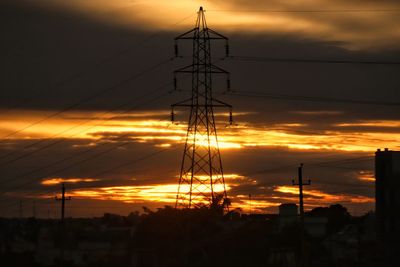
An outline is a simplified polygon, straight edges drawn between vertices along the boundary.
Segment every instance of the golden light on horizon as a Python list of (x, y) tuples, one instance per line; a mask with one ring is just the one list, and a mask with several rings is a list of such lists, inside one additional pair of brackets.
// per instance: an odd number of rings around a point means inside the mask
[[(165, 184), (134, 185), (104, 186), (69, 190), (68, 195), (77, 199), (83, 199), (104, 201), (106, 200), (117, 201), (125, 203), (158, 203), (164, 205), (173, 205), (176, 200), (176, 195), (178, 187), (178, 183), (167, 183)], [(298, 203), (298, 188), (294, 186), (275, 186), (271, 194), (252, 194), (250, 198), (249, 195), (237, 194), (236, 195), (231, 192), (233, 188), (248, 185), (254, 185), (258, 182), (238, 174), (225, 174), (226, 191), (229, 192), (228, 196), (232, 202), (231, 209), (233, 210), (238, 208), (244, 212), (264, 212), (267, 210), (275, 209), (282, 203)], [(363, 196), (349, 195), (342, 193), (334, 194), (315, 189), (304, 189), (305, 208), (309, 209), (320, 206), (329, 205), (333, 203), (362, 204), (369, 204), (374, 203), (374, 198)], [(53, 178), (41, 184), (46, 185), (52, 185), (68, 181), (72, 183), (85, 182), (91, 182), (97, 180), (92, 178), (61, 179)], [(196, 189), (193, 193), (193, 199), (199, 203), (207, 204), (209, 200), (205, 199)], [(207, 185), (194, 183), (194, 186), (200, 191), (206, 191), (210, 189)], [(190, 185), (186, 184), (181, 184), (181, 192), (190, 192)], [(222, 184), (218, 184), (214, 188), (215, 193), (223, 192), (224, 188)], [(42, 195), (41, 198), (52, 198), (52, 195)], [(204, 175), (197, 178), (205, 179), (209, 177)]]
[[(374, 203), (374, 198), (363, 196), (358, 196), (342, 194), (338, 193), (339, 194), (332, 194), (324, 192), (319, 190), (313, 189), (303, 189), (304, 199), (310, 201), (319, 203), (319, 205), (322, 203), (343, 203), (347, 202), (354, 203)], [(298, 187), (294, 186), (277, 186), (273, 191), (294, 195), (299, 195)]]
[(48, 186), (51, 185), (56, 185), (64, 183), (80, 183), (84, 182), (86, 183), (99, 181), (99, 179), (89, 178), (49, 178), (41, 181), (41, 184), (44, 185)]
[[(69, 196), (77, 198), (99, 200), (113, 200), (127, 203), (131, 203), (154, 202), (168, 204), (175, 203), (179, 183), (168, 183), (166, 184), (132, 185), (110, 186), (103, 186), (81, 189), (73, 189), (68, 192)], [(225, 182), (225, 189), (222, 183), (214, 185), (214, 192), (219, 193), (225, 190), (230, 191), (233, 187), (249, 181), (247, 178), (238, 174), (224, 174)], [(65, 182), (77, 183), (80, 182), (90, 182), (97, 181), (97, 179), (87, 178), (54, 178), (42, 181), (42, 185), (53, 185)], [(210, 190), (210, 187), (206, 185), (197, 183), (193, 183), (193, 187), (196, 187), (196, 191), (202, 191), (206, 192)], [(181, 184), (179, 189), (183, 192), (188, 192), (190, 189), (190, 185), (186, 184)], [(208, 175), (197, 175), (198, 179), (208, 180)], [(43, 198), (48, 198), (49, 196), (44, 195)], [(192, 194), (199, 194), (195, 192)]]
[(374, 172), (370, 171), (360, 171), (358, 174), (357, 178), (361, 181), (368, 182), (370, 183), (375, 182), (375, 176)]
[[(99, 200), (110, 200), (121, 201), (127, 203), (155, 202), (169, 204), (176, 202), (176, 195), (178, 186), (175, 182), (170, 184), (147, 185), (133, 186), (115, 186), (73, 190), (69, 192), (69, 196), (77, 198), (85, 198)], [(208, 187), (202, 184), (194, 184), (193, 187), (197, 187), (197, 190), (208, 190)], [(223, 185), (218, 185), (214, 186), (214, 192), (223, 192)], [(181, 190), (185, 192), (190, 190), (190, 185), (184, 184), (186, 185), (181, 185)], [(226, 184), (226, 191), (230, 190), (230, 186)]]
[[(218, 127), (218, 142), (220, 150), (235, 149), (249, 149), (257, 147), (282, 147), (295, 150), (327, 150), (372, 152), (378, 147), (389, 147), (394, 148), (398, 147), (398, 132), (385, 132), (385, 128), (395, 128), (400, 125), (400, 121), (385, 121), (377, 122), (372, 120), (360, 122), (326, 125), (335, 129), (316, 132), (301, 129), (310, 127), (303, 123), (280, 123), (270, 127), (259, 124), (254, 124), (244, 121), (229, 127)], [(167, 148), (177, 144), (183, 144), (186, 139), (186, 130), (187, 126), (184, 122), (172, 124), (169, 120), (152, 118), (155, 112), (142, 112), (126, 114), (130, 120), (113, 113), (103, 117), (93, 112), (72, 112), (66, 114), (60, 119), (50, 119), (15, 135), (10, 141), (25, 139), (56, 138), (90, 140), (89, 144), (77, 144), (73, 146), (95, 146), (101, 142), (133, 142), (148, 143), (154, 146)], [(0, 117), (0, 134), (4, 135), (22, 128), (43, 115), (39, 112), (21, 112), (8, 117)], [(205, 136), (196, 136), (196, 143), (202, 146), (208, 146), (208, 141)], [(349, 132), (346, 128), (351, 126), (366, 127), (355, 132)], [(382, 131), (375, 130), (370, 131), (369, 126), (382, 127)], [(162, 111), (157, 115), (168, 117), (168, 111)], [(210, 140), (210, 145), (213, 147), (217, 146), (215, 140)]]
[(225, 140), (229, 140), (230, 139), (222, 135), (218, 136), (218, 145), (216, 139), (211, 137), (209, 141), (206, 135), (202, 136), (198, 135), (196, 138), (192, 135), (193, 136), (189, 136), (189, 144), (193, 144), (195, 142), (197, 147), (198, 146), (205, 147), (211, 146), (209, 147), (215, 148), (219, 147), (221, 149), (238, 149), (243, 148), (242, 144), (238, 143), (239, 142), (232, 141), (230, 142)]
[(265, 212), (266, 209), (275, 208), (279, 206), (281, 202), (277, 201), (271, 201), (271, 199), (267, 197), (263, 196), (253, 196), (250, 200), (248, 196), (242, 195), (238, 195), (233, 197), (234, 202), (233, 200), (232, 204), (231, 209), (235, 209), (237, 208), (243, 211), (243, 212), (252, 213), (261, 213)]
[(400, 127), (400, 121), (392, 120), (382, 120), (378, 121), (372, 120), (363, 120), (363, 121), (348, 123), (343, 123), (335, 124), (335, 126), (342, 127), (381, 127), (392, 128), (396, 128)]

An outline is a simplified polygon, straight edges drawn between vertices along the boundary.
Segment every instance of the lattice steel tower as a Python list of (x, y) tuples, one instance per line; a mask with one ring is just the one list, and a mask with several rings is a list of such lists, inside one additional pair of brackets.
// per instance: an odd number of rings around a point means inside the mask
[(212, 74), (223, 74), (227, 75), (227, 86), (229, 91), (230, 84), (228, 72), (211, 63), (211, 40), (222, 40), (226, 42), (226, 54), (229, 55), (228, 39), (224, 36), (214, 31), (207, 27), (204, 11), (202, 7), (200, 7), (197, 18), (195, 28), (194, 28), (175, 38), (175, 53), (178, 57), (178, 40), (192, 40), (193, 50), (192, 64), (175, 71), (174, 83), (176, 89), (177, 85), (176, 75), (180, 73), (191, 74), (192, 81), (191, 98), (172, 105), (171, 119), (174, 121), (174, 108), (179, 107), (190, 107), (190, 112), (186, 140), (181, 167), (180, 174), (179, 185), (176, 200), (176, 208), (192, 208), (204, 206), (210, 206), (218, 204), (223, 204), (226, 211), (229, 203), (227, 196), (216, 128), (214, 114), (214, 107), (224, 107), (229, 109), (229, 120), (232, 124), (232, 106), (216, 99), (212, 95)]

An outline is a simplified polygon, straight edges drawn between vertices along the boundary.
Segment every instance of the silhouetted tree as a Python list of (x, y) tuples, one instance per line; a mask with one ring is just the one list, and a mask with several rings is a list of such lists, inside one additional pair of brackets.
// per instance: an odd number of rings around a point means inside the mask
[(351, 216), (345, 207), (339, 204), (335, 204), (328, 207), (319, 207), (315, 208), (309, 212), (308, 211), (307, 216), (316, 217), (324, 217), (328, 219), (327, 232), (330, 234), (335, 233), (341, 230), (344, 226), (350, 222), (351, 218)]

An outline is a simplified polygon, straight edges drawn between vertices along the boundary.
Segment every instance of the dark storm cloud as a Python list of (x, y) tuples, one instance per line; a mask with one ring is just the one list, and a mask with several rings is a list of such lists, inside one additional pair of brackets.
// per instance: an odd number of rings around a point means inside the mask
[[(1, 81), (6, 90), (2, 90), (1, 106), (6, 107), (29, 100), (21, 106), (27, 108), (54, 109), (74, 103), (85, 97), (117, 84), (131, 75), (139, 72), (172, 55), (172, 40), (175, 34), (161, 34), (149, 41), (135, 47), (149, 35), (141, 30), (122, 28), (101, 23), (67, 11), (40, 9), (32, 7), (16, 7), (11, 5), (1, 9), (5, 38), (1, 45), (2, 51), (7, 51), (2, 61)], [(279, 63), (251, 63), (231, 61), (220, 63), (232, 72), (232, 85), (235, 90), (301, 95), (343, 97), (371, 100), (400, 99), (397, 93), (399, 84), (397, 66), (372, 66), (333, 64)], [(231, 48), (234, 55), (289, 57), (302, 58), (355, 59), (368, 59), (383, 60), (389, 58), (393, 60), (400, 59), (399, 52), (385, 52), (373, 53), (347, 51), (332, 44), (314, 40), (302, 41), (296, 38), (271, 34), (267, 38), (264, 34), (254, 35), (235, 34), (231, 36)], [(185, 62), (178, 60), (131, 82), (128, 82), (77, 108), (84, 109), (102, 109), (106, 107), (114, 107), (171, 81), (172, 70)], [(228, 97), (230, 102), (237, 103), (237, 107), (245, 109), (261, 102), (262, 109), (279, 115), (284, 110), (314, 110), (324, 108), (336, 108), (338, 104), (326, 104), (294, 102), (285, 103), (263, 99), (253, 99)], [(167, 98), (156, 106), (166, 107), (180, 96)], [(339, 105), (344, 109), (356, 109), (348, 105)], [(111, 58), (100, 64), (95, 64), (105, 58)], [(127, 52), (118, 54), (129, 47)], [(369, 110), (365, 114), (376, 113)]]
[[(357, 50), (360, 49), (378, 49), (383, 47), (396, 50), (398, 46), (399, 35), (396, 29), (399, 19), (398, 15), (400, 4), (396, 1), (322, 1), (317, 0), (291, 1), (249, 1), (235, 1), (214, 2), (220, 5), (220, 10), (230, 10), (238, 14), (239, 18), (242, 14), (248, 15), (248, 11), (259, 16), (261, 15), (266, 18), (290, 21), (298, 29), (286, 29), (285, 25), (279, 25), (280, 31), (275, 29), (274, 24), (269, 27), (265, 27), (264, 31), (277, 32), (284, 32), (288, 33), (295, 39), (317, 39), (337, 42), (340, 46)], [(378, 12), (345, 12), (352, 10), (374, 10)], [(265, 12), (265, 11), (310, 11), (312, 12)], [(343, 12), (317, 12), (320, 10), (340, 10)]]
[[(2, 106), (11, 106), (23, 102), (22, 107), (31, 107), (43, 109), (53, 109), (73, 103), (83, 98), (115, 85), (124, 79), (171, 56), (171, 45), (154, 47), (154, 42), (138, 44), (151, 35), (140, 30), (126, 30), (88, 19), (71, 12), (38, 8), (30, 5), (24, 6), (2, 5), (1, 12), (2, 31), (6, 32), (0, 48), (5, 52), (1, 64), (1, 80), (6, 90), (2, 90)], [(159, 86), (169, 80), (171, 74), (164, 71), (163, 76), (158, 72), (150, 73), (141, 79), (135, 79), (135, 82), (128, 82), (118, 87), (80, 108), (101, 108), (118, 104), (128, 95), (132, 98), (145, 93), (153, 87)], [(148, 82), (149, 77), (153, 77), (154, 83)]]

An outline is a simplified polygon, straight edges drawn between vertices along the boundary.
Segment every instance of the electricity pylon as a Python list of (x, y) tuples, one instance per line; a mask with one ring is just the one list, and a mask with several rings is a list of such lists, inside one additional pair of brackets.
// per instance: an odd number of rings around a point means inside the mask
[(212, 94), (212, 74), (222, 74), (227, 75), (227, 83), (228, 91), (230, 86), (229, 77), (229, 73), (211, 62), (211, 40), (222, 40), (226, 42), (226, 54), (229, 55), (228, 39), (224, 36), (207, 27), (204, 11), (200, 6), (195, 27), (175, 38), (175, 53), (178, 57), (178, 40), (192, 40), (193, 52), (192, 64), (175, 71), (174, 83), (176, 89), (177, 85), (176, 75), (180, 73), (187, 74), (191, 74), (192, 81), (191, 98), (172, 105), (171, 119), (174, 121), (174, 108), (179, 107), (190, 107), (190, 112), (186, 139), (181, 166), (178, 190), (176, 200), (175, 208), (193, 208), (223, 204), (225, 210), (228, 210), (228, 202), (222, 164), (218, 141), (214, 115), (214, 108), (219, 107), (224, 107), (229, 109), (229, 119), (232, 124), (232, 106), (214, 98)]

